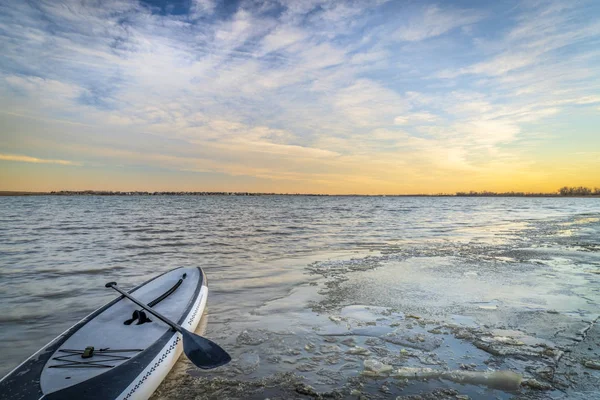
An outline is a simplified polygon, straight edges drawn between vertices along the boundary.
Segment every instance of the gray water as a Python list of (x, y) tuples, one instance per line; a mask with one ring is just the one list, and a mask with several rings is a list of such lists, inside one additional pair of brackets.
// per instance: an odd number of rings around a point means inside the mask
[[(513, 321), (521, 311), (542, 310), (567, 315), (598, 310), (597, 272), (600, 268), (600, 200), (591, 198), (491, 198), (219, 196), (196, 197), (179, 196), (123, 197), (79, 196), (0, 197), (0, 353), (3, 357), (1, 376), (77, 321), (115, 296), (103, 284), (113, 280), (126, 287), (136, 285), (159, 273), (178, 266), (202, 266), (207, 274), (210, 289), (206, 335), (234, 347), (234, 356), (245, 350), (235, 348), (240, 330), (255, 327), (268, 328), (274, 314), (280, 314), (282, 322), (309, 326), (311, 317), (334, 315), (350, 305), (390, 307), (443, 320), (517, 328), (520, 322)], [(541, 336), (549, 328), (539, 324), (532, 328), (523, 321), (523, 328)], [(262, 366), (243, 378), (248, 380), (261, 375)], [(524, 284), (524, 279), (536, 280), (533, 285)], [(339, 279), (334, 288), (326, 284)]]

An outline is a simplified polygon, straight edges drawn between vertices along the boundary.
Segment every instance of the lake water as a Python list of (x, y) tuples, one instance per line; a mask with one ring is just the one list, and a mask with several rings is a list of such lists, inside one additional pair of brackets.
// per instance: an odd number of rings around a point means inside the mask
[[(559, 351), (579, 343), (577, 334), (598, 317), (600, 300), (600, 198), (510, 198), (243, 196), (107, 196), (0, 197), (0, 353), (3, 357), (1, 376), (74, 323), (115, 296), (103, 283), (115, 280), (124, 288), (136, 285), (157, 274), (178, 266), (202, 266), (208, 277), (210, 291), (205, 335), (229, 348), (235, 360), (230, 367), (203, 374), (189, 369), (184, 360), (155, 396), (165, 398), (186, 397), (176, 383), (188, 378), (187, 390), (217, 398), (224, 393), (235, 399), (237, 392), (208, 391), (199, 384), (213, 378), (249, 381), (276, 379), (239, 397), (285, 396), (287, 390), (296, 390), (285, 377), (271, 378), (285, 371), (321, 392), (337, 389), (348, 396), (352, 390), (391, 396), (448, 388), (473, 396), (512, 397), (510, 392), (446, 381), (402, 382), (383, 376), (358, 384), (352, 379), (363, 379), (364, 360), (376, 358), (395, 366), (462, 368), (455, 359), (469, 355), (474, 368), (513, 369), (527, 378), (542, 380), (518, 357), (481, 350), (488, 337), (502, 337), (553, 341), (545, 346)], [(389, 340), (391, 329), (412, 320), (419, 323), (405, 327), (414, 332), (440, 331), (441, 346), (410, 346), (411, 341)], [(412, 352), (402, 359), (394, 359), (395, 344)], [(462, 327), (477, 337), (461, 338), (456, 327)], [(427, 357), (436, 359), (434, 365), (422, 361)], [(427, 344), (430, 337), (416, 340)]]

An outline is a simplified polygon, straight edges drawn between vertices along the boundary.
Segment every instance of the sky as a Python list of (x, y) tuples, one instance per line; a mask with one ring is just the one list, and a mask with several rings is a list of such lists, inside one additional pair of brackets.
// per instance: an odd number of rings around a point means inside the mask
[(0, 190), (46, 191), (59, 190), (240, 191), (291, 193), (363, 194), (451, 193), (471, 190), (553, 192), (565, 185), (600, 186), (600, 1), (394, 1), (268, 0), (264, 1), (160, 0), (123, 1), (119, 0), (0, 0)]

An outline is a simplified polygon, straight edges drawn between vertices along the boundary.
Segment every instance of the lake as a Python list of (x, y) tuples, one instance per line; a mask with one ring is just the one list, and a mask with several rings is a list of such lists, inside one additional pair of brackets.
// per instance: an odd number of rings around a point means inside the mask
[[(309, 386), (318, 393), (393, 396), (449, 390), (475, 397), (512, 397), (513, 393), (476, 384), (457, 383), (451, 379), (419, 381), (363, 372), (368, 359), (398, 368), (436, 368), (452, 370), (511, 370), (543, 384), (545, 368), (560, 372), (561, 353), (581, 345), (600, 312), (600, 200), (592, 198), (526, 198), (291, 196), (33, 196), (0, 198), (0, 352), (3, 356), (1, 376), (84, 316), (116, 296), (103, 285), (112, 280), (127, 288), (141, 283), (152, 276), (178, 266), (201, 266), (207, 274), (210, 292), (204, 334), (229, 349), (235, 360), (227, 367), (208, 372), (194, 371), (184, 359), (159, 389), (156, 398), (182, 398), (200, 393), (207, 397), (254, 398), (300, 396)], [(218, 376), (222, 386), (205, 384)], [(556, 385), (546, 390), (560, 394), (562, 389)], [(248, 382), (242, 390), (231, 382)]]

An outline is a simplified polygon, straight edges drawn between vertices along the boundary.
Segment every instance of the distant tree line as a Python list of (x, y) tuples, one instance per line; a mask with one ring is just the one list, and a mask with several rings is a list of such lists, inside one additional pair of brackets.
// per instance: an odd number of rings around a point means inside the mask
[[(184, 191), (157, 191), (153, 192), (143, 191), (106, 191), (94, 190), (72, 191), (63, 190), (61, 191), (52, 191), (48, 193), (38, 193), (41, 194), (46, 194), (64, 196), (71, 196), (75, 195), (79, 196), (83, 195), (104, 196), (165, 196), (169, 195), (176, 196), (265, 196), (278, 195), (301, 196), (324, 196), (319, 194), (310, 194), (288, 193), (283, 194), (277, 193), (266, 193), (244, 192), (206, 192)], [(22, 192), (13, 192), (17, 194)], [(14, 193), (12, 192), (4, 192), (7, 193)]]
[[(216, 195), (221, 196), (225, 195), (232, 196), (264, 196), (275, 195), (298, 196), (330, 196), (325, 194), (276, 193), (231, 192), (202, 192), (180, 191), (175, 192), (171, 191), (154, 192), (140, 191), (100, 191), (94, 190), (72, 191), (64, 191), (40, 192), (32, 192), (0, 191), (0, 196), (48, 195), (69, 196), (75, 195), (114, 196), (154, 196), (158, 195), (193, 196), (212, 196)], [(371, 195), (372, 196), (397, 197), (466, 197), (546, 197), (579, 196), (600, 196), (600, 188), (597, 187), (593, 189), (581, 186), (577, 187), (565, 187), (560, 188), (557, 192), (551, 193), (519, 192), (512, 191), (508, 192), (476, 191), (460, 192), (453, 194), (446, 193), (430, 194), (390, 195)], [(349, 194), (345, 195), (332, 195), (339, 196), (349, 197), (356, 196), (369, 196), (369, 195)]]
[(589, 188), (581, 186), (579, 187), (570, 187), (564, 186), (559, 191), (560, 195), (565, 196), (581, 196), (600, 195), (600, 188), (594, 188), (593, 190)]
[(482, 191), (456, 192), (456, 196), (485, 197), (499, 196), (518, 197), (533, 197), (564, 196), (600, 196), (600, 188), (595, 188), (593, 189), (581, 186), (579, 187), (568, 187), (564, 186), (555, 193), (542, 193), (520, 192), (500, 192)]
[(456, 192), (456, 196), (484, 197), (503, 196), (517, 197), (534, 196), (556, 196), (559, 194), (553, 193), (541, 193), (519, 192), (512, 191), (508, 192), (476, 191), (470, 191), (468, 192)]

